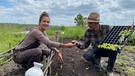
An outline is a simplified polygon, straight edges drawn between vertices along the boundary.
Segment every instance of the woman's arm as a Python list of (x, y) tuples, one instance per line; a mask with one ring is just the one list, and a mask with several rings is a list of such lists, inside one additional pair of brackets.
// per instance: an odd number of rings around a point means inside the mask
[(58, 49), (53, 47), (48, 47), (57, 53), (58, 57), (58, 59), (62, 62), (63, 62), (63, 58), (61, 53), (59, 49), (58, 51)]
[(37, 39), (41, 41), (39, 42), (42, 42), (46, 45), (50, 47), (54, 47), (59, 48), (59, 47), (66, 48), (64, 47), (69, 48), (70, 48), (76, 45), (71, 43), (73, 42), (69, 43), (67, 43), (65, 44), (53, 41), (52, 41), (43, 33), (39, 30), (37, 29), (38, 30), (34, 30), (33, 33), (33, 37), (37, 38)]

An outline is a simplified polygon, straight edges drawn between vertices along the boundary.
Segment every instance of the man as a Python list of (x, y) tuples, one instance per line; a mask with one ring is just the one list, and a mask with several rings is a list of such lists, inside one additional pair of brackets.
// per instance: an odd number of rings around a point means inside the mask
[(93, 65), (99, 65), (100, 63), (101, 57), (106, 57), (110, 58), (108, 60), (107, 71), (109, 72), (113, 72), (113, 69), (116, 58), (117, 53), (113, 51), (104, 49), (98, 48), (98, 46), (103, 39), (104, 39), (107, 34), (111, 29), (108, 25), (102, 25), (98, 24), (100, 23), (100, 16), (97, 12), (93, 12), (87, 17), (89, 18), (85, 21), (88, 22), (88, 27), (89, 27), (85, 32), (84, 36), (84, 40), (82, 44), (77, 42), (75, 43), (77, 43), (77, 47), (81, 49), (85, 49), (89, 47), (90, 43), (92, 46), (92, 50), (89, 50), (85, 53), (84, 53), (83, 57), (88, 61), (92, 62)]

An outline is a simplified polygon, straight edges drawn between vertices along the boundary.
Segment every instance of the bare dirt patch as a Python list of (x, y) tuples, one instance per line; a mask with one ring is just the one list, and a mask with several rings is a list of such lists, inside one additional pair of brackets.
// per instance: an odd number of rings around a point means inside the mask
[[(100, 73), (102, 72), (99, 72), (97, 68), (95, 68), (89, 61), (88, 63), (85, 59), (84, 60), (82, 56), (85, 51), (83, 51), (77, 48), (78, 47), (75, 47), (71, 48), (66, 48), (62, 49), (62, 53), (64, 62), (62, 63), (61, 64), (57, 58), (57, 55), (55, 55), (53, 59), (55, 61), (53, 61), (51, 69), (52, 69), (52, 75), (50, 76), (58, 76), (56, 75), (61, 76), (104, 76)], [(12, 61), (8, 62), (10, 63), (4, 65), (0, 67), (0, 76), (24, 76), (25, 72), (25, 70), (18, 65)], [(64, 39), (64, 43), (71, 42), (71, 39)]]

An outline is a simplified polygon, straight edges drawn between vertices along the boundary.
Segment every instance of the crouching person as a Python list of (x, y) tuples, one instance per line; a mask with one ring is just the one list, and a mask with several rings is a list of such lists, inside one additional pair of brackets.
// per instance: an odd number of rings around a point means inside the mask
[(14, 57), (13, 58), (14, 62), (15, 62), (22, 65), (25, 69), (28, 69), (34, 66), (33, 63), (33, 62), (37, 62), (40, 63), (43, 59), (43, 57), (44, 55), (49, 56), (50, 52), (49, 50), (44, 50), (40, 48), (39, 47), (40, 43), (44, 43), (45, 45), (49, 47), (53, 47), (54, 51), (56, 51), (58, 55), (58, 56), (62, 61), (62, 56), (59, 50), (55, 48), (70, 48), (74, 46), (75, 46), (75, 44), (69, 43), (65, 44), (52, 41), (48, 38), (46, 33), (45, 30), (47, 30), (50, 25), (50, 18), (48, 14), (49, 13), (44, 12), (42, 13), (41, 14), (39, 20), (39, 25), (38, 27), (31, 30), (22, 41), (21, 43), (16, 46), (13, 52)]
[(106, 57), (110, 58), (108, 60), (107, 70), (109, 74), (110, 73), (112, 74), (115, 61), (116, 60), (117, 52), (111, 51), (104, 49), (99, 49), (98, 46), (102, 40), (103, 39), (104, 39), (107, 34), (108, 34), (111, 29), (109, 25), (102, 25), (98, 24), (100, 23), (100, 16), (97, 12), (94, 12), (90, 13), (90, 14), (87, 20), (85, 21), (88, 23), (88, 27), (90, 28), (86, 29), (84, 36), (84, 40), (83, 43), (80, 43), (76, 42), (78, 48), (83, 49), (84, 49), (88, 48), (91, 43), (92, 47), (92, 50), (88, 50), (88, 51), (84, 53), (83, 57), (88, 61), (89, 61), (94, 65), (99, 65), (100, 63), (101, 57)]

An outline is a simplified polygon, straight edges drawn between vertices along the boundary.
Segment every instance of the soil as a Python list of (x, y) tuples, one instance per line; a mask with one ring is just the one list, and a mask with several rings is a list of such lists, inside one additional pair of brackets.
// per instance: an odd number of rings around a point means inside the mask
[[(61, 64), (57, 58), (57, 56), (55, 56), (53, 60), (54, 60), (52, 66), (52, 76), (55, 76), (57, 72), (58, 76), (102, 76), (102, 74), (96, 69), (98, 68), (96, 68), (89, 62), (88, 62), (82, 57), (84, 52), (86, 51), (81, 50), (76, 47), (72, 47), (74, 48), (66, 48), (62, 49), (63, 58), (64, 62), (62, 63)], [(64, 42), (65, 43), (71, 42), (71, 40), (69, 39), (65, 39)], [(61, 67), (62, 65), (62, 69)]]
[[(84, 60), (82, 56), (85, 51), (81, 50), (76, 47), (72, 47), (74, 48), (63, 48), (62, 51), (63, 58), (64, 62), (62, 63), (61, 64), (57, 58), (57, 55), (54, 56), (52, 66), (51, 65), (52, 75), (50, 76), (106, 76), (101, 73), (103, 72), (100, 72), (98, 68), (94, 67), (89, 61), (88, 63), (85, 59)], [(24, 76), (25, 72), (25, 70), (17, 64), (12, 61), (11, 61), (6, 64), (0, 67), (0, 76)], [(71, 39), (64, 39), (63, 43), (64, 41), (64, 43), (71, 42)]]

